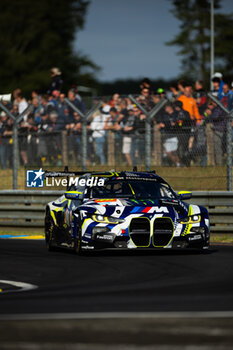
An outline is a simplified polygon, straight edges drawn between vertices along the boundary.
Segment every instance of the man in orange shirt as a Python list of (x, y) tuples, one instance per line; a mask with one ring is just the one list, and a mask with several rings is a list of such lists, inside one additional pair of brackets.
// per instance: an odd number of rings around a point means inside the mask
[(183, 109), (188, 112), (189, 112), (191, 119), (195, 121), (195, 123), (199, 121), (201, 118), (198, 109), (197, 104), (195, 100), (192, 96), (192, 85), (188, 83), (186, 83), (184, 87), (184, 91), (183, 94), (177, 99), (183, 103)]

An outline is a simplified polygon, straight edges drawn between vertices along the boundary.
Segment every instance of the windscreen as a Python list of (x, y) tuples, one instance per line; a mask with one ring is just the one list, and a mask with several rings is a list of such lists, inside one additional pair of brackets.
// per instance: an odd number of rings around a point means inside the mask
[(176, 198), (175, 194), (168, 185), (159, 182), (155, 180), (151, 181), (135, 180), (130, 180), (114, 181), (110, 180), (105, 182), (104, 186), (98, 186), (91, 188), (90, 193), (90, 198), (122, 198), (153, 199), (170, 198), (174, 199)]

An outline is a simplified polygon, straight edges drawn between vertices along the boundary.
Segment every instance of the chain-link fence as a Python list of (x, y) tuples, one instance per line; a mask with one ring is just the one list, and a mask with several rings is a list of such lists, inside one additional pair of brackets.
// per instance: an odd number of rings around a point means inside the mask
[[(24, 119), (25, 114), (14, 119), (6, 108), (3, 109), (9, 117), (6, 121), (6, 131), (1, 137), (0, 150), (1, 180), (1, 189), (12, 188), (25, 188), (25, 169), (63, 169), (66, 165), (75, 170), (132, 170), (135, 166), (140, 170), (147, 170), (154, 169), (170, 183), (176, 189), (205, 190), (232, 190), (232, 114), (217, 100), (211, 96), (212, 110), (198, 121), (186, 118), (179, 105), (172, 103), (165, 98), (159, 99), (143, 99), (139, 96), (120, 96), (114, 101), (110, 98), (103, 97), (93, 100), (90, 110), (86, 112), (82, 111), (70, 100), (65, 100), (66, 107), (73, 113), (69, 118), (63, 118), (58, 113), (42, 115), (39, 122), (32, 118)], [(2, 110), (4, 105), (0, 103)]]

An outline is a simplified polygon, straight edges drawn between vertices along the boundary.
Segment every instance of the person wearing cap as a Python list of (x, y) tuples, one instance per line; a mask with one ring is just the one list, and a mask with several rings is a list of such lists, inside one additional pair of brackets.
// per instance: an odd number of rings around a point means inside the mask
[(55, 90), (61, 91), (63, 83), (63, 81), (61, 77), (61, 73), (62, 74), (59, 68), (55, 67), (54, 66), (51, 70), (51, 84), (49, 90), (46, 92), (50, 95), (52, 95), (52, 92)]
[(158, 88), (157, 90), (157, 94), (159, 94), (161, 98), (165, 98), (166, 96), (166, 94), (163, 88)]

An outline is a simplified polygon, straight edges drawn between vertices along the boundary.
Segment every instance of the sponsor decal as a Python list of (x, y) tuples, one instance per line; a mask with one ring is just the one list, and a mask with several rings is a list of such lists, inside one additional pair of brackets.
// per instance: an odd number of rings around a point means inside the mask
[[(80, 178), (76, 176), (69, 176), (68, 178), (66, 173), (59, 173), (57, 172), (47, 173), (40, 168), (39, 170), (26, 170), (26, 188), (58, 187), (62, 186), (63, 187), (69, 187), (73, 185), (77, 187), (87, 187), (104, 186), (105, 180), (107, 179), (94, 176), (87, 178)], [(60, 178), (64, 176), (65, 178)]]
[(189, 239), (190, 241), (202, 239), (202, 236), (200, 235), (196, 235), (192, 237), (189, 237)]
[(27, 170), (26, 175), (26, 187), (31, 188), (45, 187), (44, 186), (44, 172), (41, 167), (40, 170)]

